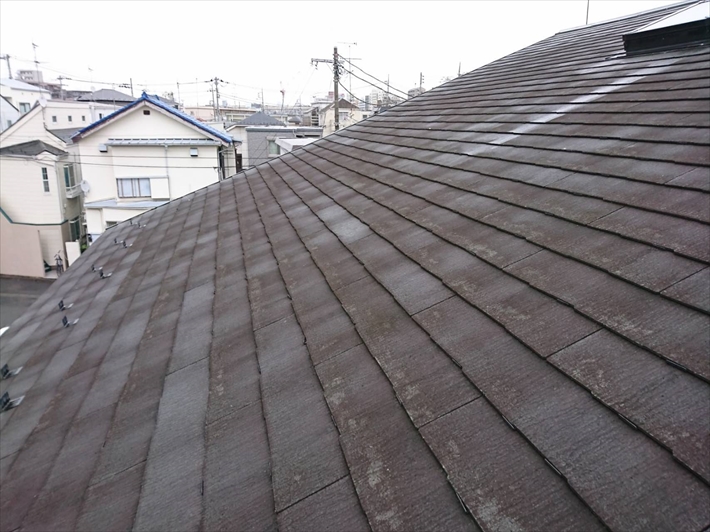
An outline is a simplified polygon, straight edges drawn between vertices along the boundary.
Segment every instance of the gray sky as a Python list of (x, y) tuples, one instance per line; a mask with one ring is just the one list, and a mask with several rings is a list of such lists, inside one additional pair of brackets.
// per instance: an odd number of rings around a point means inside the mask
[[(314, 95), (332, 90), (332, 75), (327, 66), (311, 67), (310, 58), (331, 58), (335, 44), (342, 55), (361, 59), (353, 62), (367, 72), (406, 92), (419, 84), (419, 73), (423, 72), (425, 89), (440, 84), (445, 76), (455, 77), (460, 62), (462, 74), (565, 29), (585, 24), (587, 0), (529, 1), (404, 1), (314, 2), (240, 1), (226, 2), (149, 1), (37, 2), (0, 0), (0, 55), (10, 54), (12, 69), (34, 68), (32, 43), (38, 44), (37, 56), (46, 81), (61, 75), (93, 82), (94, 88), (112, 87), (98, 82), (122, 84), (132, 78), (136, 97), (144, 87), (154, 93), (177, 92), (176, 82), (180, 81), (180, 97), (186, 104), (206, 104), (210, 98), (208, 83), (199, 83), (217, 76), (227, 83), (220, 90), (227, 101), (256, 102), (263, 86), (266, 103), (281, 103), (281, 88), (285, 91), (285, 106), (293, 105), (299, 98), (306, 105)], [(677, 0), (590, 0), (589, 23), (593, 23), (670, 4)], [(343, 80), (360, 98), (372, 89), (360, 80)], [(64, 82), (71, 88), (88, 90), (92, 83)], [(8, 77), (4, 60), (0, 66), (1, 77)]]

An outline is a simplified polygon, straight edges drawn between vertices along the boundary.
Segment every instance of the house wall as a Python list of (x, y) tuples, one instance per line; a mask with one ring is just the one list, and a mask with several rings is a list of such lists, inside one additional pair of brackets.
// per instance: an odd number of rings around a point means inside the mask
[(0, 97), (0, 132), (5, 130), (21, 116), (18, 110), (16, 109), (9, 103), (4, 99)]
[(43, 110), (44, 122), (48, 130), (57, 129), (83, 128), (100, 119), (101, 116), (106, 116), (123, 106), (122, 104), (112, 105), (97, 103), (54, 100), (50, 100)]
[(42, 99), (47, 100), (50, 98), (50, 93), (47, 91), (24, 89), (15, 89), (5, 85), (0, 85), (0, 95), (4, 96), (5, 98), (19, 110), (21, 110), (21, 104), (28, 104), (30, 109), (38, 101)]
[(283, 138), (297, 138), (298, 135), (305, 135), (320, 138), (321, 131), (320, 128), (297, 128), (255, 126), (246, 128), (246, 142), (248, 158), (247, 162), (245, 162), (244, 167), (253, 166), (260, 164), (279, 156), (277, 155), (269, 155), (268, 150), (268, 144), (270, 139)]
[(38, 227), (11, 223), (4, 215), (0, 214), (0, 274), (44, 278), (44, 272)]
[(36, 140), (40, 140), (59, 149), (66, 150), (66, 145), (63, 141), (47, 131), (44, 124), (43, 112), (42, 108), (38, 107), (22, 118), (10, 128), (5, 130), (0, 133), (0, 145), (5, 146), (9, 146), (31, 141)]
[(143, 115), (144, 106), (139, 106), (115, 121), (92, 133), (69, 148), (70, 153), (77, 153), (81, 160), (83, 177), (89, 184), (90, 190), (85, 197), (85, 203), (108, 199), (118, 199), (116, 178), (144, 177), (151, 178), (151, 191), (153, 199), (168, 199), (166, 177), (170, 180), (170, 199), (180, 197), (219, 180), (219, 174), (214, 168), (218, 166), (217, 146), (198, 146), (198, 157), (190, 157), (190, 146), (168, 146), (166, 170), (165, 146), (108, 146), (108, 153), (99, 152), (99, 146), (108, 142), (110, 138), (191, 138), (203, 140), (208, 137), (189, 126), (152, 108), (149, 115)]
[(86, 213), (87, 233), (95, 236), (102, 234), (106, 229), (107, 222), (114, 222), (119, 223), (147, 212), (148, 209), (125, 209), (103, 208), (87, 208)]
[[(61, 206), (64, 203), (60, 195), (64, 188), (63, 177), (60, 181), (53, 157), (46, 154), (40, 154), (36, 160), (31, 159), (0, 156), (0, 206), (15, 223), (50, 224), (62, 223), (64, 218)], [(49, 192), (44, 192), (41, 167), (47, 168), (49, 179)]]
[[(324, 112), (320, 114), (320, 125), (324, 127), (323, 136), (329, 135), (335, 131), (335, 115), (334, 108), (331, 107)], [(346, 109), (342, 109), (341, 112), (347, 111), (348, 113), (345, 119), (341, 118), (339, 126), (342, 129), (363, 120), (363, 112), (358, 108), (348, 108)], [(365, 113), (369, 115), (371, 113)]]

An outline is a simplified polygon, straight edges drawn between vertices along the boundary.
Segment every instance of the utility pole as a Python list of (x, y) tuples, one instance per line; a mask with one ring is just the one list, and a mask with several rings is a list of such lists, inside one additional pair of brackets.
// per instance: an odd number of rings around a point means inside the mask
[(214, 83), (214, 120), (221, 120), (221, 115), (219, 105), (219, 83), (224, 81), (216, 77), (210, 80), (210, 81)]
[(178, 107), (180, 107), (181, 96), (180, 95), (180, 86), (179, 82), (176, 82), (177, 87), (178, 101)]
[(339, 128), (339, 98), (338, 94), (339, 78), (338, 50), (336, 45), (334, 49), (333, 59), (319, 59), (311, 58), (311, 65), (321, 63), (326, 63), (333, 64), (334, 84), (334, 114), (335, 112), (334, 128), (337, 132)]
[(0, 56), (0, 60), (4, 59), (6, 61), (9, 75), (9, 79), (13, 79), (12, 70), (11, 71), (10, 60), (10, 56), (11, 55), (7, 54), (6, 55)]
[(420, 80), (419, 85), (420, 93), (423, 89), (423, 85), (424, 81), (423, 73), (420, 72)]
[(64, 98), (63, 80), (65, 79), (64, 77), (60, 75), (57, 79), (58, 79), (60, 86), (60, 99), (63, 100)]
[(34, 43), (32, 43), (33, 50), (34, 54), (34, 58), (36, 77), (36, 82), (38, 83), (40, 82), (39, 77), (39, 72), (38, 67), (39, 63), (37, 59), (36, 49), (39, 46)]
[(335, 115), (334, 122), (334, 130), (338, 131), (340, 126), (339, 119), (339, 96), (338, 92), (339, 82), (339, 73), (338, 52), (337, 45), (334, 49), (333, 61), (334, 81), (334, 111)]

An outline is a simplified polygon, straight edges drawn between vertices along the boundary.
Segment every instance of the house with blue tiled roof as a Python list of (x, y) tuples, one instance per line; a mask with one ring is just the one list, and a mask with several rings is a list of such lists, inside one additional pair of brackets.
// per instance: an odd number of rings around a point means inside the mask
[(144, 93), (138, 99), (80, 130), (71, 137), (72, 144), (70, 148), (80, 159), (84, 184), (87, 233), (95, 239), (109, 227), (158, 206), (233, 175), (241, 169), (240, 143), (224, 133), (210, 127), (181, 112), (168, 102), (157, 96)]

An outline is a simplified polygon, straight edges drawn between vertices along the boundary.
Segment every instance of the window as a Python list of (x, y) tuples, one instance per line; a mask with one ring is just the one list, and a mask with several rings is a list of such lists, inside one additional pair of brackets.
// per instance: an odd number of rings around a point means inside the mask
[(52, 118), (52, 122), (55, 123), (57, 122), (57, 117), (58, 116), (54, 115), (50, 118)]
[(69, 222), (70, 234), (70, 238), (73, 243), (79, 240), (81, 236), (80, 218), (78, 217)]
[(150, 197), (151, 195), (150, 178), (123, 178), (117, 180), (118, 196), (123, 198), (144, 197)]
[(31, 104), (22, 102), (20, 103), (19, 104), (19, 109), (22, 114), (24, 114), (30, 111), (30, 105)]
[(99, 119), (103, 119), (103, 113), (99, 113)]
[(49, 185), (48, 172), (47, 168), (43, 167), (41, 168), (42, 176), (43, 188), (44, 192), (50, 192)]
[(12, 120), (7, 120), (7, 127), (9, 128), (12, 124)]
[(66, 188), (70, 188), (76, 185), (75, 177), (74, 164), (70, 165), (65, 165), (63, 169)]
[(82, 115), (81, 118), (82, 122), (85, 122), (86, 121), (85, 116), (86, 115)]
[(268, 143), (268, 154), (271, 156), (276, 156), (280, 155), (280, 147), (276, 144), (275, 140), (269, 140)]
[(118, 222), (114, 221), (106, 221), (106, 229), (107, 229), (116, 225), (117, 225)]
[(150, 110), (146, 110), (148, 109), (144, 110), (143, 111), (143, 115), (150, 115)]
[(71, 115), (69, 115), (68, 118), (68, 122), (70, 122), (70, 124), (73, 120)]

